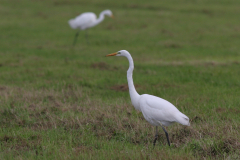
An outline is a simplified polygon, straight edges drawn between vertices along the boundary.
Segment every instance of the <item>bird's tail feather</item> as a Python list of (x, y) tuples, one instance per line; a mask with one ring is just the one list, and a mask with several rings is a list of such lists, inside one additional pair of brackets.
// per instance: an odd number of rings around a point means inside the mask
[(69, 24), (72, 29), (77, 29), (77, 25), (75, 21), (75, 19), (70, 19), (68, 22)]

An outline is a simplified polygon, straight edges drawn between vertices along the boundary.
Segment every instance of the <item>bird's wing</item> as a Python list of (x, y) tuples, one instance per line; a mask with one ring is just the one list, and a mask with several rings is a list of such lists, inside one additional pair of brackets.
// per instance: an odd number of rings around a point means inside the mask
[(83, 29), (88, 28), (88, 26), (89, 26), (96, 21), (96, 15), (94, 13), (90, 12), (85, 12), (87, 13), (84, 13), (76, 17), (75, 20), (76, 24)]
[(167, 122), (173, 122), (176, 120), (173, 114), (180, 111), (173, 105), (169, 102), (161, 98), (155, 96), (144, 94), (146, 95), (142, 95), (140, 102), (141, 110), (145, 118), (149, 121), (149, 120)]
[(144, 100), (145, 98), (146, 102), (151, 108), (160, 110), (165, 111), (178, 111), (178, 109), (172, 104), (166, 100), (152, 95), (149, 95), (145, 94), (144, 97), (145, 95)]

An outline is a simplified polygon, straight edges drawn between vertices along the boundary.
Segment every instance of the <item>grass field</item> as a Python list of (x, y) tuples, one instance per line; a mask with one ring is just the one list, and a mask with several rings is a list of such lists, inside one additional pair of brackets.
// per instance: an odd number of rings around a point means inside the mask
[[(129, 1), (93, 0), (85, 1), (81, 0), (1, 0), (0, 7), (0, 99), (0, 159), (100, 159), (177, 159), (181, 160), (190, 159), (240, 159), (240, 32), (240, 0), (195, 0), (191, 1), (183, 0), (156, 1), (138, 0)], [(127, 50), (132, 54), (135, 64), (135, 68), (133, 76), (138, 94), (152, 94), (168, 100), (191, 119), (191, 127), (186, 127), (179, 124), (175, 124), (167, 128), (172, 146), (168, 147), (164, 132), (159, 130), (160, 137), (154, 149), (152, 145), (154, 137), (154, 129), (131, 104), (127, 86), (126, 72), (128, 68), (128, 62), (126, 58), (118, 57), (103, 57), (106, 55), (123, 49)], [(67, 21), (83, 12), (92, 11), (98, 15), (103, 9), (111, 9), (116, 19), (107, 18), (97, 26), (88, 30), (90, 44), (87, 44), (84, 38), (85, 33), (81, 31), (76, 47), (71, 46), (76, 31), (69, 27)]]

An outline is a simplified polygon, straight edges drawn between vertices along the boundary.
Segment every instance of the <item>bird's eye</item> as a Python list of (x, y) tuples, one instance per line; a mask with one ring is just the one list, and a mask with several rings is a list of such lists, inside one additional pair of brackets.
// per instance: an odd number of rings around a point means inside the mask
[(121, 54), (121, 52), (116, 53), (119, 54)]

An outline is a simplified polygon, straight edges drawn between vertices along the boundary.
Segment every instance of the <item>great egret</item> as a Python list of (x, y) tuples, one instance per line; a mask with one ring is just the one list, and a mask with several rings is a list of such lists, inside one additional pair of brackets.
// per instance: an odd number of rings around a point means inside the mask
[(177, 122), (183, 125), (185, 125), (190, 126), (189, 119), (189, 118), (178, 110), (174, 105), (167, 101), (161, 98), (151, 95), (146, 94), (140, 95), (137, 92), (134, 86), (132, 76), (134, 68), (134, 65), (133, 60), (129, 52), (125, 50), (122, 50), (115, 53), (109, 54), (105, 56), (123, 56), (127, 58), (129, 62), (129, 68), (127, 72), (127, 78), (129, 90), (131, 101), (133, 105), (137, 110), (141, 111), (144, 117), (151, 125), (156, 126), (156, 134), (153, 143), (154, 147), (158, 136), (158, 126), (161, 126), (165, 133), (167, 140), (169, 147), (170, 143), (167, 131), (165, 130), (164, 126), (168, 126), (175, 122)]
[[(109, 10), (105, 10), (101, 12), (98, 19), (97, 20), (97, 16), (94, 13), (90, 12), (83, 13), (78, 16), (75, 18), (68, 21), (69, 24), (72, 29), (80, 29), (76, 34), (73, 43), (74, 46), (75, 44), (80, 30), (85, 30), (85, 29), (93, 27), (98, 24), (104, 20), (104, 16), (106, 15), (113, 18), (114, 17), (111, 11)], [(88, 38), (87, 35), (87, 31), (86, 34), (86, 39)]]

